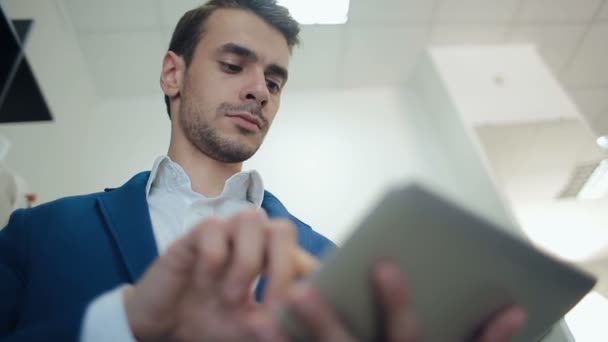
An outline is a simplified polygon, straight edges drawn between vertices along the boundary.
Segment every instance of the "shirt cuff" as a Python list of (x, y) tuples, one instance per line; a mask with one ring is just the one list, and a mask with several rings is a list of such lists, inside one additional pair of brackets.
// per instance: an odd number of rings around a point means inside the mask
[(114, 341), (115, 342), (123, 341), (136, 342), (136, 341), (130, 329), (122, 298), (122, 292), (124, 285), (98, 296), (94, 301), (89, 304), (86, 311), (81, 332), (80, 342)]

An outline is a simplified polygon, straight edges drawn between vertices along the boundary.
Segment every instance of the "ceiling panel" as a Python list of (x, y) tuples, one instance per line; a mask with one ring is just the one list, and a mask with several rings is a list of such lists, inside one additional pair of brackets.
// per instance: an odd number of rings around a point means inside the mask
[(506, 24), (511, 22), (521, 0), (497, 0), (493, 1), (483, 0), (443, 0), (440, 4), (436, 16), (436, 21), (441, 24), (460, 23), (469, 23), (473, 24), (478, 23)]
[(569, 93), (575, 101), (580, 110), (587, 116), (592, 117), (596, 116), (608, 110), (608, 87), (600, 87), (596, 88), (568, 88)]
[(432, 61), (455, 105), (470, 124), (488, 124), (556, 120), (578, 117), (578, 111), (561, 86), (545, 65), (534, 47), (530, 45), (505, 45), (501, 46), (443, 47), (431, 49)]
[(519, 14), (517, 20), (521, 22), (530, 23), (585, 23), (590, 21), (594, 16), (603, 0), (525, 0)]
[(533, 178), (537, 181), (545, 177), (551, 181), (542, 183), (536, 182), (533, 189), (529, 189), (517, 187), (519, 194), (511, 194), (518, 198), (524, 198), (528, 191), (545, 194), (552, 197), (558, 194), (573, 169), (582, 162), (596, 160), (602, 157), (602, 153), (595, 143), (592, 135), (580, 121), (574, 120), (564, 120), (530, 124), (506, 125), (483, 127), (478, 129), (484, 148), (501, 179), (507, 183), (516, 182), (529, 178)]
[(603, 134), (608, 134), (608, 87), (603, 88), (580, 88), (568, 89), (570, 94), (585, 117), (588, 123), (596, 133)]
[(567, 68), (564, 73), (562, 79), (567, 85), (574, 86), (608, 86), (608, 23), (599, 23), (593, 25), (585, 37), (583, 42), (571, 64)]
[(341, 25), (307, 25), (302, 27), (300, 36), (301, 42), (300, 46), (295, 48), (292, 59), (290, 63), (290, 72), (288, 88), (293, 89), (300, 89), (320, 87), (338, 87), (338, 73), (340, 69), (340, 59), (342, 48), (342, 38), (344, 27)]
[(489, 126), (482, 126), (475, 128), (478, 134), (484, 150), (501, 182), (506, 182), (516, 177), (521, 174), (521, 169), (525, 169), (524, 160), (527, 151), (530, 147), (530, 142), (533, 142), (538, 133), (538, 124), (513, 124), (511, 125)]
[(513, 28), (508, 41), (514, 43), (532, 43), (536, 45), (541, 55), (545, 61), (557, 76), (562, 71), (569, 59), (575, 52), (577, 46), (585, 31), (585, 25), (520, 25)]
[(601, 11), (600, 12), (598, 17), (599, 19), (608, 20), (608, 1), (605, 1), (605, 2)]
[(594, 132), (598, 134), (599, 135), (608, 135), (608, 110), (603, 110), (605, 111), (601, 113), (593, 118), (590, 124)]
[[(291, 67), (292, 76), (289, 87), (302, 88), (333, 86), (358, 86), (402, 83), (419, 58), (425, 45), (459, 45), (500, 44), (506, 42), (537, 44), (542, 57), (556, 73), (561, 70), (560, 78), (569, 85), (608, 86), (608, 50), (606, 22), (597, 23), (584, 38), (584, 24), (558, 24), (562, 19), (567, 21), (589, 19), (594, 5), (599, 8), (600, 0), (351, 0), (349, 23), (342, 26), (304, 26), (302, 30), (303, 46), (296, 50)], [(146, 41), (138, 41), (135, 51), (125, 50), (117, 66), (130, 64), (126, 60), (134, 61), (135, 67), (124, 72), (133, 72), (153, 66), (157, 67), (167, 46), (174, 26), (184, 12), (202, 4), (202, 0), (109, 0), (102, 3), (96, 0), (63, 0), (78, 35), (83, 38), (96, 33), (113, 33), (136, 37), (138, 31), (149, 37), (151, 31), (160, 31), (158, 37), (148, 39), (154, 46), (147, 46)], [(112, 75), (102, 70), (109, 70), (101, 61), (116, 45), (97, 45), (97, 37), (93, 37), (91, 42), (81, 38), (81, 44), (93, 77), (100, 91), (105, 94), (136, 92), (151, 86), (141, 78), (123, 79), (121, 85), (111, 85)], [(541, 22), (510, 27), (518, 12), (521, 19)], [(145, 61), (148, 56), (142, 56), (141, 50), (154, 51), (158, 58), (152, 63)], [(604, 1), (601, 17), (608, 18), (608, 1)], [(156, 80), (149, 90), (157, 91)], [(126, 38), (117, 38), (127, 47)], [(581, 50), (574, 51), (578, 44)]]
[(142, 0), (107, 0), (103, 1), (93, 0), (65, 0), (69, 14), (76, 29), (80, 31), (84, 30), (91, 31), (99, 31), (110, 30), (114, 31), (123, 30), (138, 30), (155, 28), (160, 25), (159, 16), (159, 8), (156, 1)]
[(567, 177), (578, 164), (596, 160), (602, 157), (602, 152), (596, 144), (593, 136), (586, 126), (580, 121), (570, 120), (565, 120), (560, 122), (550, 122), (540, 125), (534, 146), (531, 146), (527, 164), (529, 168), (528, 172), (542, 171), (547, 174), (551, 172), (561, 172)]
[(432, 31), (430, 41), (432, 45), (460, 45), (464, 44), (468, 45), (481, 44), (497, 44), (504, 43), (507, 29), (507, 27), (503, 25), (488, 25), (484, 26), (476, 25), (460, 25), (456, 26), (452, 25), (441, 25), (435, 27)]
[(605, 108), (601, 111), (595, 114), (595, 116), (592, 116), (590, 125), (594, 131), (594, 132), (598, 133), (602, 135), (608, 135), (608, 107), (603, 107)]
[(437, 0), (378, 0), (374, 1), (366, 0), (353, 0), (350, 2), (349, 17), (349, 23), (356, 26), (385, 26), (389, 25), (396, 26), (404, 26), (414, 24), (427, 24), (431, 22), (433, 12), (436, 6)]
[(90, 73), (97, 89), (98, 96), (109, 97), (114, 96), (118, 97), (147, 95), (156, 93), (161, 94), (159, 83), (159, 78), (164, 50), (164, 45), (160, 31), (152, 31), (148, 32), (129, 32), (94, 34), (79, 34), (79, 40), (85, 57), (88, 64)]
[(382, 85), (403, 83), (407, 78), (413, 67), (421, 58), (429, 33), (428, 29), (416, 28), (351, 28), (346, 31), (345, 49), (341, 67), (341, 86), (352, 87), (384, 84)]

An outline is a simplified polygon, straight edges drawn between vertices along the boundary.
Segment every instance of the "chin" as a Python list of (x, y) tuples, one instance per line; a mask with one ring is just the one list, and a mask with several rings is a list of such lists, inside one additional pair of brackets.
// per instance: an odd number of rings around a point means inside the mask
[(261, 145), (261, 141), (258, 137), (248, 136), (238, 136), (234, 137), (229, 137), (226, 141), (236, 149), (244, 151), (253, 151), (253, 153), (258, 150)]

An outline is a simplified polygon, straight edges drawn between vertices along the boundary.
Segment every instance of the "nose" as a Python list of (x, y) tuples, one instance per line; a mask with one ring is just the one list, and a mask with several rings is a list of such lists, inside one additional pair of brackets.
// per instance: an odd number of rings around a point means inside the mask
[(242, 88), (240, 96), (242, 101), (249, 101), (253, 100), (257, 102), (262, 108), (266, 106), (270, 95), (266, 82), (266, 78), (263, 72), (261, 73), (255, 72), (248, 77), (246, 85)]

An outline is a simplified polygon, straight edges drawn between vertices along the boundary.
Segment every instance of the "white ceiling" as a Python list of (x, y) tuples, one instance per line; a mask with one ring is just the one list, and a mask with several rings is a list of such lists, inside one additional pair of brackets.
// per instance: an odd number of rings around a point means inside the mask
[[(530, 43), (536, 44), (543, 58), (600, 132), (608, 132), (608, 0), (351, 0), (348, 24), (333, 26), (304, 26), (302, 33), (303, 44), (295, 53), (291, 68), (290, 89), (302, 89), (322, 87), (351, 87), (404, 83), (427, 45)], [(174, 25), (183, 12), (200, 4), (201, 0), (105, 0), (63, 0), (75, 31), (91, 77), (100, 97), (130, 96), (159, 94), (158, 77), (162, 55), (166, 48)]]
[[(608, 297), (608, 241), (605, 226), (608, 220), (605, 214), (608, 203), (608, 199), (581, 201), (570, 199), (557, 199), (558, 195), (568, 182), (576, 166), (606, 158), (606, 153), (598, 148), (591, 138), (590, 131), (577, 120), (561, 120), (563, 121), (542, 122), (480, 127), (476, 130), (489, 161), (505, 193), (529, 236), (540, 246), (565, 258), (569, 257), (567, 251), (584, 247), (592, 254), (581, 260), (573, 260), (599, 278), (599, 282), (595, 290)], [(565, 222), (555, 222), (556, 218)], [(531, 207), (535, 210), (522, 210)]]
[(513, 201), (555, 200), (566, 185), (576, 166), (606, 158), (606, 153), (599, 148), (594, 142), (589, 131), (577, 120), (563, 120), (557, 121), (485, 126), (477, 128), (477, 132), (498, 179), (505, 188)]

